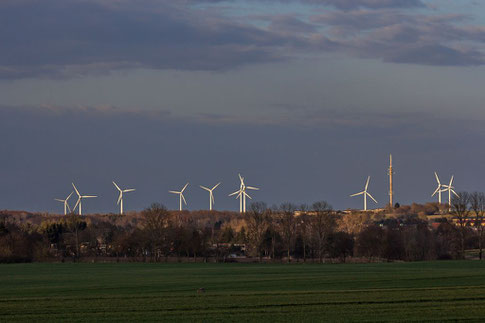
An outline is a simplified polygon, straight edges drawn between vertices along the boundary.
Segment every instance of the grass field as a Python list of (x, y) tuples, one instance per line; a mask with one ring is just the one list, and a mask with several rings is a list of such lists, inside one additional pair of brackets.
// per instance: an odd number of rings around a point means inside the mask
[[(240, 320), (277, 321), (387, 321), (460, 320), (485, 321), (485, 262), (471, 261), (443, 262), (320, 265), (304, 264), (285, 265), (281, 264), (91, 264), (23, 264), (0, 265), (0, 320), (46, 321), (59, 320), (71, 321), (98, 320), (139, 321), (167, 320), (172, 321), (236, 321)], [(204, 287), (207, 292), (198, 294), (196, 289)]]

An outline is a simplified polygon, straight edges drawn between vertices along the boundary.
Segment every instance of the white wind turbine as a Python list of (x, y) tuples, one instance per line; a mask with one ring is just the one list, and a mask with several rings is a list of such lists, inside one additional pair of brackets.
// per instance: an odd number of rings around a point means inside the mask
[(449, 209), (451, 209), (451, 196), (452, 192), (456, 197), (460, 197), (459, 196), (453, 189), (454, 189), (454, 186), (452, 186), (454, 178), (454, 176), (453, 174), (448, 185), (444, 184), (442, 186), (444, 189), (441, 191), (446, 192), (447, 190), (448, 194), (448, 201)]
[(209, 192), (209, 199), (210, 201), (209, 206), (210, 208), (208, 209), (212, 211), (213, 204), (215, 204), (215, 200), (214, 198), (213, 191), (222, 183), (220, 182), (210, 189), (204, 186), (200, 185), (201, 188)]
[(71, 192), (67, 197), (67, 198), (63, 200), (61, 199), (53, 199), (60, 202), (64, 204), (64, 215), (67, 215), (67, 210), (69, 210), (69, 214), (71, 212), (70, 205), (69, 207), (68, 201), (70, 197), (71, 197), (74, 192)]
[(246, 198), (247, 196), (249, 199), (253, 199), (246, 193), (246, 189), (255, 190), (259, 190), (259, 188), (254, 187), (250, 186), (246, 186), (244, 182), (244, 177), (243, 177), (239, 174), (238, 174), (240, 181), (240, 189), (237, 191), (230, 194), (228, 195), (231, 196), (238, 195), (235, 197), (240, 199), (240, 213), (246, 212)]
[(168, 191), (173, 194), (178, 194), (179, 196), (179, 211), (182, 211), (182, 200), (187, 206), (187, 203), (183, 194), (184, 191), (189, 184), (190, 183), (186, 183), (184, 187), (183, 187), (181, 191)]
[(376, 203), (378, 203), (373, 197), (370, 193), (367, 192), (368, 187), (370, 179), (370, 176), (368, 176), (365, 186), (364, 191), (355, 194), (349, 195), (352, 197), (360, 195), (363, 195), (364, 197), (364, 211), (367, 211), (367, 196), (368, 196)]
[(445, 186), (441, 184), (438, 176), (436, 172), (434, 172), (436, 180), (438, 185), (436, 189), (431, 196), (433, 197), (437, 192), (438, 194), (438, 201), (440, 205), (442, 202), (442, 197), (441, 193), (445, 191), (447, 191), (442, 189), (443, 186)]
[(78, 199), (73, 209), (73, 213), (75, 210), (77, 206), (78, 208), (78, 214), (81, 215), (82, 215), (82, 200), (86, 198), (94, 198), (98, 196), (90, 195), (81, 195), (73, 182), (72, 185), (75, 191), (78, 196)]
[(117, 188), (120, 193), (117, 203), (118, 204), (120, 205), (120, 215), (123, 215), (123, 194), (129, 192), (135, 191), (135, 189), (127, 189), (123, 190), (113, 181), (114, 186)]

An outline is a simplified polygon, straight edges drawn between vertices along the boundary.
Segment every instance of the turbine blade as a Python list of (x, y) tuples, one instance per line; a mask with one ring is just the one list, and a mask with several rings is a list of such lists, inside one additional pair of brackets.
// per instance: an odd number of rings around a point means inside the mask
[(72, 195), (74, 192), (71, 192), (67, 198), (66, 197), (66, 201), (69, 200), (69, 199)]
[(112, 182), (116, 188), (120, 191), (121, 191), (120, 187), (113, 181)]
[(77, 208), (81, 200), (81, 197), (79, 197), (73, 209), (73, 211)]
[(74, 189), (78, 196), (81, 196), (79, 192), (73, 182), (72, 185)]
[(245, 196), (246, 196), (250, 199), (252, 199), (251, 196), (250, 196), (245, 192), (243, 192)]
[(455, 195), (455, 196), (459, 198), (460, 196), (453, 190), (450, 191)]
[(452, 175), (449, 185), (451, 188), (452, 184), (452, 183), (454, 179), (454, 175)]
[(258, 188), (250, 186), (246, 186), (246, 189), (255, 190), (261, 190)]
[(376, 203), (378, 203), (371, 194), (366, 192), (367, 195)]
[(222, 183), (220, 182), (216, 184), (212, 189), (213, 190), (214, 190)]
[(237, 191), (232, 193), (227, 196), (232, 196), (237, 194), (241, 192), (240, 190)]
[(441, 187), (442, 186), (438, 186), (438, 188), (436, 188), (436, 189), (431, 196), (432, 197), (437, 193), (440, 191)]
[(371, 176), (368, 176), (365, 187), (365, 190), (363, 191), (367, 191), (368, 185), (369, 185), (370, 177)]
[(181, 194), (181, 192), (175, 191), (169, 191), (169, 193), (176, 194)]
[(69, 211), (70, 214), (72, 211), (69, 204), (68, 204), (66, 200), (66, 205)]
[(364, 194), (366, 192), (364, 191), (350, 195), (350, 197), (352, 197)]
[(436, 172), (434, 172), (436, 179), (439, 185), (441, 185), (439, 178)]
[(184, 191), (189, 184), (190, 183), (186, 183), (184, 187), (182, 188), (181, 192), (185, 192)]
[(64, 200), (59, 199), (55, 199), (53, 200), (58, 201), (63, 203), (66, 201)]
[(122, 193), (120, 193), (117, 203), (118, 205), (122, 199)]
[(126, 189), (121, 192), (125, 193), (128, 192), (132, 192), (136, 190), (134, 189)]
[(183, 201), (184, 201), (185, 205), (187, 205), (187, 203), (183, 194), (182, 193), (180, 194)]
[(210, 195), (213, 205), (214, 204), (215, 204), (214, 194), (213, 196), (212, 191)]
[(204, 186), (200, 185), (199, 185), (201, 188), (205, 190), (210, 192), (211, 190), (208, 188)]
[(95, 198), (99, 196), (89, 195), (84, 195), (86, 196), (82, 196), (82, 198)]

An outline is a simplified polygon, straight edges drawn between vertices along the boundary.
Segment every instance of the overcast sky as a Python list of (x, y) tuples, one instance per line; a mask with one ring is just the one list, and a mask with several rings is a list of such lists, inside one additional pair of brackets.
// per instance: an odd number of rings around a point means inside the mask
[(348, 196), (362, 190), (367, 176), (372, 176), (369, 189), (382, 208), (388, 200), (386, 175), (389, 152), (395, 159), (395, 200), (403, 204), (431, 201), (430, 195), (436, 187), (433, 171), (437, 170), (444, 183), (454, 174), (456, 190), (485, 190), (485, 3), (475, 0), (265, 0), (254, 1), (190, 0), (175, 1), (155, 0), (0, 0), (0, 209), (60, 212), (63, 206), (52, 199), (68, 196), (73, 180), (82, 193), (101, 195), (83, 204), (84, 212), (115, 212), (117, 194), (111, 180), (138, 191), (126, 195), (125, 210), (139, 210), (157, 201), (174, 210), (178, 205), (177, 197), (168, 193), (190, 182), (186, 196), (190, 210), (208, 207), (208, 194), (197, 186), (224, 183), (215, 191), (216, 209), (238, 210), (238, 202), (227, 195), (239, 188), (237, 175), (240, 171), (249, 185), (262, 188), (251, 197), (272, 204), (287, 201), (303, 204), (325, 199), (337, 209), (362, 207), (362, 199)]

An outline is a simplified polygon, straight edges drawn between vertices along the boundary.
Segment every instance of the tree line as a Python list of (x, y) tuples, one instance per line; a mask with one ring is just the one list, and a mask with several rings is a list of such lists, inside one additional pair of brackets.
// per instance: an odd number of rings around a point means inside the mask
[(423, 205), (397, 206), (378, 212), (364, 212), (360, 211), (344, 212), (336, 211), (324, 200), (308, 206), (289, 203), (269, 207), (263, 202), (252, 203), (246, 213), (207, 211), (179, 212), (169, 211), (162, 205), (155, 203), (141, 212), (126, 216), (108, 215), (79, 216), (72, 214), (67, 216), (27, 215), (21, 219), (7, 212), (0, 214), (0, 262), (60, 261), (80, 261), (87, 259), (160, 262), (182, 260), (227, 262), (244, 259), (254, 261), (315, 262), (376, 261), (410, 261), (464, 258), (466, 249), (478, 249), (480, 260), (482, 256), (483, 234), (483, 218), (485, 211), (485, 198), (483, 193), (473, 193), (461, 192), (452, 202), (450, 213), (453, 217), (437, 217), (431, 224), (425, 215), (439, 213), (447, 213), (446, 206), (430, 203)]

